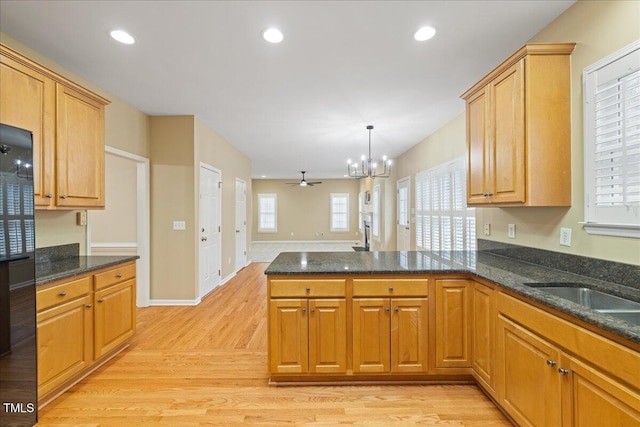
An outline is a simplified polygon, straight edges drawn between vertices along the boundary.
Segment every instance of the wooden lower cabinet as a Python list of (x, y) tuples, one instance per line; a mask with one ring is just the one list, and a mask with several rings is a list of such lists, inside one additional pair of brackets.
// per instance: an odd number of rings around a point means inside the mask
[(472, 313), (470, 321), (472, 357), (473, 374), (477, 381), (482, 385), (485, 390), (493, 396), (495, 391), (494, 386), (495, 324), (496, 311), (495, 308), (495, 293), (494, 289), (486, 285), (476, 282), (472, 282)]
[(95, 274), (86, 274), (39, 286), (36, 291), (37, 327), (38, 387), (39, 404), (43, 405), (87, 374), (120, 350), (124, 349), (128, 340), (135, 332), (135, 261), (100, 271)]
[(344, 298), (330, 299), (274, 299), (270, 301), (269, 313), (270, 335), (269, 352), (270, 370), (271, 374), (304, 374), (311, 373), (338, 374), (346, 372), (346, 307)]
[(41, 311), (37, 315), (38, 396), (43, 396), (47, 395), (88, 368), (93, 362), (93, 317), (92, 300), (87, 291), (84, 296)]
[(440, 279), (435, 281), (436, 297), (435, 329), (436, 333), (436, 368), (458, 368), (471, 366), (471, 337), (470, 333), (472, 282), (462, 279)]
[(427, 298), (353, 298), (353, 373), (391, 373), (414, 372), (428, 372)]
[(498, 369), (496, 374), (499, 402), (505, 411), (521, 426), (561, 426), (561, 377), (557, 371), (560, 353), (557, 349), (538, 336), (512, 322), (500, 315), (497, 322), (497, 363)]

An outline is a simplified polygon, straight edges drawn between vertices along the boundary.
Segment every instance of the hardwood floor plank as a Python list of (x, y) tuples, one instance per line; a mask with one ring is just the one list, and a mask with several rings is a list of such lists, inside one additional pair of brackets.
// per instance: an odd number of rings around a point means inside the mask
[(252, 264), (223, 286), (215, 290), (196, 307), (151, 307), (138, 309), (138, 331), (129, 348), (40, 411), (39, 426), (237, 426), (241, 425), (294, 426), (324, 426), (349, 425), (386, 426), (394, 425), (503, 426), (511, 425), (478, 388), (470, 385), (377, 385), (272, 387), (268, 385), (267, 368), (267, 317), (265, 264)]

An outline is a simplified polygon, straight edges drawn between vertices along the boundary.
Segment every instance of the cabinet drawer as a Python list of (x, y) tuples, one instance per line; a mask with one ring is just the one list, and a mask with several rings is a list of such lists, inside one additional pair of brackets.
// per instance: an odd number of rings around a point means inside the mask
[(345, 296), (345, 279), (324, 279), (296, 280), (280, 280), (276, 279), (270, 281), (270, 287), (271, 297), (341, 297)]
[(94, 275), (94, 284), (95, 290), (98, 290), (120, 282), (134, 278), (136, 275), (136, 262), (119, 266), (104, 272), (100, 273)]
[(43, 310), (88, 294), (91, 289), (92, 276), (88, 276), (79, 279), (66, 282), (41, 290), (37, 290), (36, 303), (37, 311)]
[(391, 297), (396, 296), (427, 296), (428, 290), (429, 279), (411, 278), (407, 279), (353, 279), (353, 296), (387, 296)]

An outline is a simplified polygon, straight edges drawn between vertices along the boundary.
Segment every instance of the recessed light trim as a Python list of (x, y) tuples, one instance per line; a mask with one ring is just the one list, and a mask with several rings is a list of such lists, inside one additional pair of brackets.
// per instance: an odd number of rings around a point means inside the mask
[(277, 44), (275, 43), (280, 43), (283, 39), (284, 37), (282, 33), (279, 29), (275, 28), (269, 28), (264, 31), (263, 30), (262, 36), (267, 42)]
[(431, 39), (436, 34), (436, 30), (432, 27), (428, 26), (426, 26), (419, 28), (414, 34), (414, 39), (417, 41), (425, 41)]
[(130, 45), (135, 43), (135, 39), (128, 33), (126, 31), (120, 30), (114, 30), (110, 32), (111, 37), (115, 40), (121, 43), (125, 44)]

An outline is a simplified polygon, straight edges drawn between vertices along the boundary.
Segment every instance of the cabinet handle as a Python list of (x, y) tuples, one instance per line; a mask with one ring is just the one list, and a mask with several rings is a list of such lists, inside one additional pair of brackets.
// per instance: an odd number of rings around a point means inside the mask
[(302, 313), (306, 313), (306, 308), (302, 308), (301, 311)]
[(53, 194), (49, 193), (44, 197), (49, 198), (51, 198), (49, 199), (53, 198)]
[(92, 306), (92, 304), (86, 304), (86, 308), (91, 308)]
[(551, 367), (552, 367), (556, 366), (557, 362), (553, 360), (549, 359), (547, 359), (546, 364)]
[(385, 312), (389, 313), (390, 312), (390, 308), (389, 307), (385, 307)]
[(310, 311), (312, 314), (315, 313), (315, 308), (311, 308)]
[(64, 291), (63, 291), (59, 293), (60, 298), (61, 297), (64, 297), (68, 294)]
[(395, 313), (398, 313), (399, 309), (398, 307), (395, 307), (394, 310)]
[(101, 299), (97, 299), (99, 300), (96, 302), (101, 303), (105, 300), (103, 298), (99, 298)]
[(388, 292), (393, 292), (394, 291), (394, 287), (393, 286), (389, 286), (388, 290), (390, 291)]
[(59, 197), (62, 199), (66, 199), (67, 197), (67, 195), (64, 195), (64, 194)]
[(305, 291), (307, 292), (305, 293), (310, 293), (310, 289), (311, 291), (310, 287), (306, 287)]
[(568, 375), (569, 372), (570, 371), (564, 368), (559, 368), (558, 371), (561, 375), (566, 376), (564, 375)]
[(119, 273), (114, 277), (118, 278), (118, 279), (123, 277), (122, 274)]

